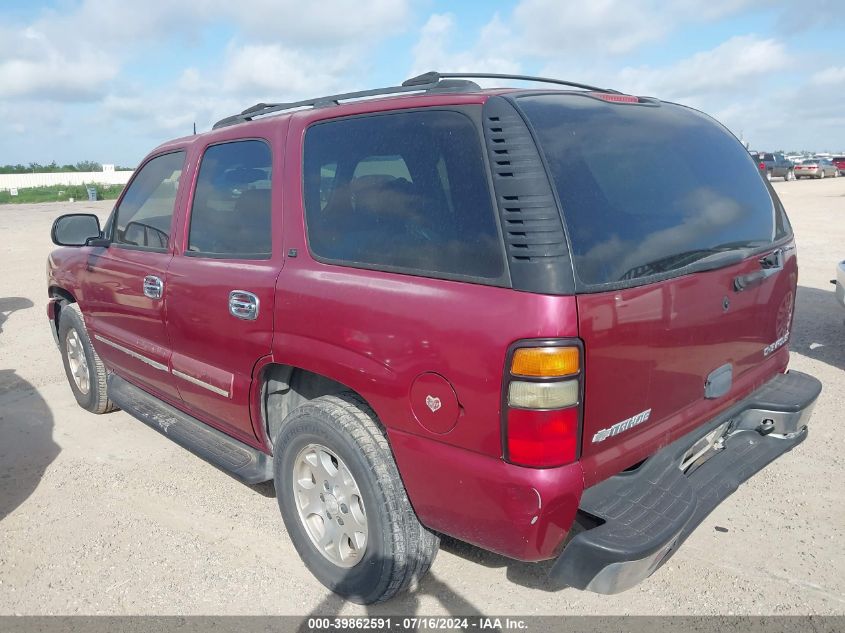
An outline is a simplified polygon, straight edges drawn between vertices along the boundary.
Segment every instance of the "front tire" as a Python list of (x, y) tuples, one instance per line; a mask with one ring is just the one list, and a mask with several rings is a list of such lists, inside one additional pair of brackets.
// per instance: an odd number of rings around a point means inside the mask
[(771, 170), (767, 170), (766, 175), (766, 179), (771, 182), (773, 175)]
[(76, 302), (64, 306), (60, 313), (58, 334), (62, 358), (69, 384), (78, 403), (82, 408), (98, 415), (118, 409), (108, 398), (107, 389), (107, 371), (92, 345), (86, 328), (81, 310)]
[(284, 421), (275, 439), (274, 480), (282, 517), (293, 543), (304, 563), (319, 581), (332, 591), (354, 602), (368, 604), (385, 601), (417, 582), (431, 567), (439, 546), (439, 538), (420, 524), (409, 501), (385, 435), (377, 423), (374, 411), (354, 393), (343, 393), (314, 399), (293, 411)]

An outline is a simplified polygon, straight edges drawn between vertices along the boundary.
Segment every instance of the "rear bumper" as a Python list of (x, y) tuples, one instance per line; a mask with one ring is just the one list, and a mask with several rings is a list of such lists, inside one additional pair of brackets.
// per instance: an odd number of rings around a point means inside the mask
[[(550, 576), (553, 581), (573, 587), (608, 594), (621, 592), (635, 585), (655, 571), (718, 504), (730, 495), (742, 483), (805, 439), (807, 424), (822, 384), (812, 376), (793, 371), (777, 376), (728, 411), (658, 452), (634, 471), (619, 474), (584, 491), (579, 509), (604, 523), (579, 533), (571, 539), (553, 565)], [(721, 448), (687, 475), (678, 466), (692, 445), (727, 422), (726, 435)]]

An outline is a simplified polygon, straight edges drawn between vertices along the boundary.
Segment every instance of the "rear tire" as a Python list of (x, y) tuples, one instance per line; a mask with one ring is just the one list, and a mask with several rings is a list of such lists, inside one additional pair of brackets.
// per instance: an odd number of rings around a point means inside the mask
[(767, 170), (766, 175), (766, 179), (769, 181), (771, 181), (773, 176), (771, 170)]
[(790, 181), (795, 180), (795, 175), (793, 171), (792, 170), (788, 170), (785, 175), (784, 177), (784, 181)]
[(382, 602), (407, 589), (427, 573), (438, 551), (439, 538), (420, 524), (409, 501), (386, 438), (369, 406), (355, 394), (347, 392), (336, 395), (319, 397), (299, 407), (284, 420), (275, 440), (274, 478), (278, 502), (285, 525), (295, 547), (306, 566), (323, 585), (345, 598), (361, 604)]
[(826, 175), (824, 170), (822, 169), (819, 176), (817, 176), (821, 179), (824, 179)]
[(81, 310), (76, 302), (64, 305), (60, 313), (58, 335), (61, 355), (68, 381), (79, 406), (95, 414), (102, 414), (118, 409), (108, 398), (107, 387), (107, 371), (92, 345), (86, 328)]

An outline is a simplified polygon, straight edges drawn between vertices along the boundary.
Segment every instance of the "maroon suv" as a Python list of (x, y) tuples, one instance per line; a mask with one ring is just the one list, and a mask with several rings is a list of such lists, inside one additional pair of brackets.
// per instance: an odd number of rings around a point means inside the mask
[(554, 560), (549, 583), (606, 593), (623, 591), (649, 576), (738, 485), (805, 439), (809, 414), (822, 386), (815, 378), (787, 369), (797, 271), (794, 237), (782, 205), (741, 143), (716, 121), (689, 107), (567, 82), (554, 90), (481, 89), (464, 75), (429, 73), (394, 87), (284, 104), (260, 104), (218, 123), (212, 131), (164, 143), (142, 161), (102, 231), (94, 215), (72, 214), (56, 220), (48, 271), (49, 315), (78, 404), (95, 414), (121, 408), (213, 464), (250, 483), (273, 480), (288, 533), (308, 568), (329, 588), (360, 603), (386, 600), (428, 571), (442, 533), (522, 561)]

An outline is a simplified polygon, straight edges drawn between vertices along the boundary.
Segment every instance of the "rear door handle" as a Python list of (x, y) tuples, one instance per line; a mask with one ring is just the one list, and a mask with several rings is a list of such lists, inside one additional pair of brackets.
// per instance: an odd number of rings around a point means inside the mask
[(761, 270), (756, 272), (745, 275), (741, 275), (734, 278), (734, 289), (739, 292), (756, 285), (779, 272), (783, 269), (783, 249), (779, 249), (759, 259)]
[(253, 293), (241, 290), (234, 290), (229, 293), (229, 311), (231, 315), (239, 319), (246, 320), (255, 320), (258, 318), (260, 302), (257, 296)]
[(164, 285), (162, 280), (158, 277), (153, 275), (147, 275), (143, 281), (143, 292), (146, 297), (153, 299), (160, 299), (163, 295), (163, 289)]

